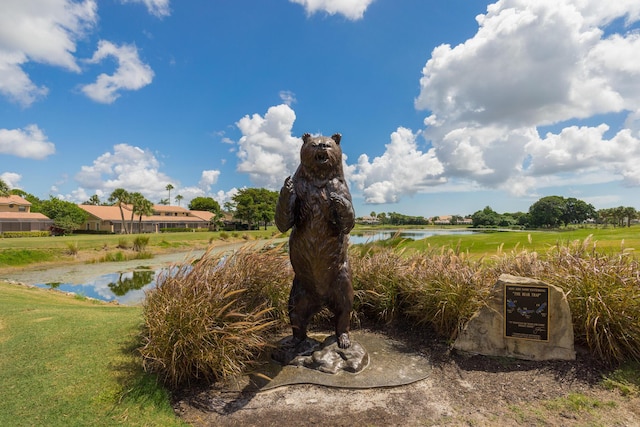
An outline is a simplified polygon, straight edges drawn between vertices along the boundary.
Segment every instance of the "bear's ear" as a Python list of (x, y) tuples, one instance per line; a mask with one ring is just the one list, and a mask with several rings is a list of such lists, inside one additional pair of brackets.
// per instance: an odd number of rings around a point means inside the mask
[(311, 137), (312, 136), (308, 133), (304, 133), (302, 136), (302, 139), (304, 143), (307, 143), (308, 141)]
[(339, 133), (337, 133), (333, 135), (332, 136), (331, 138), (336, 142), (336, 144), (340, 145), (341, 138), (341, 134)]

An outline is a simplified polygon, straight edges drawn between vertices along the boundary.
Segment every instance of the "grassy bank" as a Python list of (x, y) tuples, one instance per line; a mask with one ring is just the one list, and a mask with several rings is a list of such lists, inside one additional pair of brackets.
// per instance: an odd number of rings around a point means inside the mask
[(131, 253), (135, 237), (144, 236), (150, 239), (144, 250), (152, 254), (205, 249), (211, 244), (221, 244), (229, 242), (237, 242), (268, 239), (279, 233), (274, 227), (270, 227), (266, 230), (259, 230), (232, 232), (187, 232), (133, 235), (84, 235), (14, 238), (0, 238), (0, 268), (25, 266), (30, 264), (41, 263), (92, 261), (100, 262), (104, 258), (108, 259), (110, 255), (128, 249)]
[(142, 318), (140, 308), (109, 305), (76, 298), (56, 292), (0, 283), (0, 387), (2, 398), (0, 402), (0, 426), (29, 426), (38, 425), (57, 426), (80, 425), (102, 426), (123, 425), (132, 426), (153, 425), (174, 426), (183, 425), (174, 415), (166, 391), (157, 385), (155, 379), (142, 371), (139, 357), (135, 350), (139, 345), (139, 335)]
[(593, 227), (545, 231), (491, 231), (475, 233), (470, 235), (436, 235), (422, 240), (406, 242), (401, 246), (422, 251), (440, 247), (452, 248), (457, 251), (467, 253), (474, 257), (484, 257), (514, 251), (545, 252), (557, 245), (565, 245), (577, 240), (581, 241), (589, 238), (592, 242), (597, 243), (597, 250), (604, 252), (617, 252), (622, 248), (631, 249), (636, 248), (640, 249), (640, 226), (608, 228), (597, 228)]

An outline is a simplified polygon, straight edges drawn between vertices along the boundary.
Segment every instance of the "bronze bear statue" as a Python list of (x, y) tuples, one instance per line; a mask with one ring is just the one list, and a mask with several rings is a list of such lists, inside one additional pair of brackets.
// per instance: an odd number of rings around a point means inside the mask
[(275, 222), (281, 233), (291, 229), (289, 244), (290, 259), (295, 273), (289, 299), (288, 308), (293, 334), (293, 345), (307, 340), (307, 328), (310, 319), (326, 305), (333, 314), (337, 344), (341, 348), (351, 347), (349, 332), (353, 299), (352, 276), (347, 254), (350, 230), (354, 227), (355, 217), (351, 196), (344, 177), (342, 164), (341, 135), (335, 133), (332, 137), (314, 136), (306, 133), (302, 136), (303, 144), (300, 151), (300, 164), (293, 176), (287, 177), (280, 192), (275, 215)]

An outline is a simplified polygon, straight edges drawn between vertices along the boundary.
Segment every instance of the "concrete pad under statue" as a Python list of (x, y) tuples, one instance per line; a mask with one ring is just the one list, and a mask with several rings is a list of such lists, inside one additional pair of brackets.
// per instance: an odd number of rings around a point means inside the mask
[(561, 288), (534, 279), (502, 274), (492, 289), (486, 305), (478, 310), (467, 323), (453, 345), (454, 349), (476, 354), (510, 357), (528, 360), (575, 360), (573, 325), (569, 305), (565, 295)]
[[(402, 343), (378, 333), (363, 331), (354, 331), (352, 336), (356, 349), (360, 347), (366, 350), (368, 363), (361, 368), (357, 373), (350, 371), (349, 367), (337, 370), (336, 373), (323, 372), (315, 366), (307, 367), (304, 363), (283, 365), (271, 358), (249, 378), (255, 390), (268, 390), (283, 386), (303, 384), (312, 384), (340, 388), (365, 389), (369, 388), (401, 386), (425, 379), (429, 376), (432, 366), (428, 359), (412, 350)], [(312, 339), (322, 342), (328, 342), (329, 354), (337, 348), (334, 337), (320, 334), (310, 334)]]

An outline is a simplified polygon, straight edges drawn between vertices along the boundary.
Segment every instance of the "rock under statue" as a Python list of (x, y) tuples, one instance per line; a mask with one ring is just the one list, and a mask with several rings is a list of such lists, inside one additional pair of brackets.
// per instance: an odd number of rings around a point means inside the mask
[(300, 155), (300, 164), (294, 175), (287, 178), (280, 192), (274, 220), (281, 233), (291, 229), (289, 244), (290, 259), (295, 273), (288, 306), (293, 335), (290, 345), (299, 346), (307, 340), (307, 326), (312, 317), (324, 307), (328, 307), (334, 315), (335, 337), (339, 349), (348, 349), (352, 344), (349, 335), (350, 319), (353, 303), (352, 277), (347, 255), (349, 234), (355, 223), (355, 217), (351, 196), (344, 177), (342, 164), (341, 135), (335, 133), (332, 137), (304, 135)]

